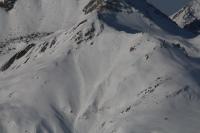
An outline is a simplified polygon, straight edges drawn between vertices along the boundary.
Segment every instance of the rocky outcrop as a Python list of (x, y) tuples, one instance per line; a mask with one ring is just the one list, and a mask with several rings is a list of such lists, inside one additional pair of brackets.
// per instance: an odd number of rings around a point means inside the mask
[(0, 2), (0, 7), (5, 9), (7, 11), (11, 11), (9, 10), (13, 9), (14, 6), (17, 0), (5, 0)]

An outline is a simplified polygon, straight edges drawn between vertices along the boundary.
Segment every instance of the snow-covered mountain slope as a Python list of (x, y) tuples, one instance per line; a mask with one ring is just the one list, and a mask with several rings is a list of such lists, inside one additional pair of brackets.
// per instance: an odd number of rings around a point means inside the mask
[(183, 8), (179, 11), (170, 17), (181, 27), (184, 28), (196, 33), (199, 33), (200, 29), (200, 12), (199, 14), (200, 10), (200, 0), (193, 0), (191, 1)]
[[(82, 11), (84, 7), (90, 0), (56, 0), (58, 1), (52, 0), (17, 0), (14, 4), (12, 9), (8, 11), (4, 11), (4, 7), (0, 13), (0, 32), (1, 38), (16, 37), (16, 36), (29, 34), (37, 32), (44, 32), (48, 33), (50, 32), (54, 32), (60, 29), (64, 28), (68, 29), (76, 23), (83, 15)], [(141, 19), (149, 19), (155, 23), (159, 28), (163, 29), (168, 32), (175, 34), (188, 34), (178, 28), (176, 24), (172, 22), (169, 18), (154, 7), (147, 3), (143, 0), (127, 0), (126, 4), (134, 8), (129, 10), (135, 10), (134, 16), (140, 19), (136, 21), (133, 19), (134, 22), (138, 22), (141, 26), (140, 22), (144, 24), (144, 27), (137, 27), (147, 31), (153, 31), (146, 27), (150, 26), (145, 26), (146, 25), (151, 25), (151, 23)], [(113, 18), (112, 17), (113, 21), (118, 18)], [(131, 17), (127, 15), (126, 17)], [(5, 1), (11, 1), (7, 0)], [(98, 0), (101, 1), (103, 0)]]
[[(17, 0), (14, 5), (13, 8), (8, 11), (5, 11), (3, 7), (0, 13), (0, 18), (1, 24), (0, 22), (1, 36), (8, 38), (6, 37), (10, 36), (10, 37), (28, 34), (35, 32), (50, 32), (55, 31), (62, 28), (70, 28), (76, 21), (81, 11), (80, 10), (79, 6), (81, 6), (84, 0), (79, 1), (77, 0), (25, 0)], [(4, 1), (8, 1), (10, 0), (6, 0)]]
[[(165, 16), (160, 14), (155, 8), (151, 6), (144, 1), (138, 0), (131, 1), (127, 0), (113, 0), (105, 2), (91, 0), (89, 3), (85, 3), (82, 9), (82, 13), (75, 24), (70, 28), (67, 27), (51, 34), (42, 33), (28, 35), (1, 42), (0, 53), (0, 89), (0, 132), (3, 133), (133, 133), (189, 133), (198, 132), (200, 128), (199, 99), (200, 95), (199, 84), (200, 63), (199, 60), (199, 48), (188, 42), (183, 37), (190, 34), (181, 30)], [(156, 18), (162, 18), (159, 22)]]

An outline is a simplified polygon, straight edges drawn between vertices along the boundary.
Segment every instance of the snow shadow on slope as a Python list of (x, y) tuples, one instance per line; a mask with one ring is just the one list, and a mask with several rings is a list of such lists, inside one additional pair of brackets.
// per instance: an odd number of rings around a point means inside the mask
[(72, 125), (71, 126), (69, 122), (64, 115), (56, 108), (53, 106), (51, 106), (51, 107), (54, 112), (54, 114), (58, 122), (60, 127), (64, 133), (72, 133), (73, 132), (71, 128), (69, 128), (73, 126)]
[(139, 33), (139, 31), (128, 26), (120, 24), (117, 19), (115, 15), (108, 13), (104, 14), (106, 13), (101, 14), (100, 12), (98, 15), (98, 18), (104, 22), (109, 26), (114, 28), (119, 31), (123, 31), (129, 33), (136, 34), (134, 33)]
[(186, 38), (192, 38), (196, 36), (196, 35), (184, 29), (182, 29), (174, 22), (167, 16), (159, 10), (154, 7), (154, 6), (150, 4), (145, 1), (137, 0), (125, 0), (128, 4), (132, 6), (139, 11), (146, 17), (150, 19), (152, 21), (162, 29), (167, 32), (174, 35), (180, 36)]
[(184, 28), (185, 29), (190, 31), (196, 34), (200, 34), (200, 20), (196, 19), (194, 21), (190, 23), (185, 25)]
[(54, 133), (52, 129), (51, 128), (51, 127), (46, 120), (42, 120), (38, 126), (36, 128), (36, 133), (44, 133), (45, 132), (50, 133)]
[(191, 66), (188, 66), (189, 71), (190, 69), (190, 75), (191, 73), (192, 77), (196, 82), (200, 87), (200, 75), (199, 77), (200, 73), (200, 67), (199, 69), (200, 63), (200, 58), (196, 57), (190, 57), (191, 62)]

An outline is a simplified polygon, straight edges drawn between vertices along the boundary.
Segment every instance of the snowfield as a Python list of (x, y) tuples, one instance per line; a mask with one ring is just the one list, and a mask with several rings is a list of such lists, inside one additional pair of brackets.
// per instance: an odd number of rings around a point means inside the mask
[[(200, 59), (198, 42), (199, 37), (192, 33), (180, 28), (166, 16), (154, 7), (149, 4), (144, 0), (109, 0), (104, 2), (96, 0), (86, 1), (88, 0), (60, 0), (56, 1), (46, 0), (18, 0), (14, 8), (8, 12), (1, 10), (0, 20), (5, 21), (9, 20), (10, 23), (1, 22), (2, 28), (11, 28), (11, 30), (4, 29), (0, 30), (3, 38), (0, 44), (0, 133), (197, 133), (200, 129), (199, 125), (200, 121), (200, 108), (199, 104), (200, 96)], [(5, 39), (6, 36), (11, 31), (12, 35)], [(28, 8), (32, 9), (36, 12), (28, 11)], [(5, 17), (9, 19), (1, 19)]]

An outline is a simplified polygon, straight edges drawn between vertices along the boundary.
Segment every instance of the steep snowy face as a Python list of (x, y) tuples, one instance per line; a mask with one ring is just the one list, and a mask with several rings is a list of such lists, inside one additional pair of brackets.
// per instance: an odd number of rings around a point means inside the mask
[(200, 0), (193, 0), (191, 1), (183, 8), (172, 16), (171, 18), (181, 27), (196, 33), (199, 33), (200, 29)]
[[(199, 124), (200, 122), (199, 104), (200, 100), (200, 81), (199, 77), (200, 71), (199, 53), (200, 49), (183, 38), (174, 36), (179, 35), (183, 37), (184, 30), (179, 29), (171, 20), (156, 9), (144, 1), (140, 0), (108, 0), (106, 1), (96, 0), (84, 1), (77, 1), (80, 9), (80, 13), (77, 13), (78, 18), (73, 20), (76, 23), (71, 26), (64, 28), (55, 32), (49, 33), (34, 33), (6, 40), (0, 43), (0, 132), (5, 133), (133, 133), (193, 133), (200, 130)], [(9, 13), (16, 10), (18, 0), (13, 9), (8, 12)], [(46, 4), (52, 4), (53, 1), (47, 0), (51, 2)], [(61, 9), (50, 9), (53, 11)]]
[(164, 32), (180, 36), (192, 36), (192, 34), (181, 29), (164, 14), (157, 9), (153, 6), (148, 3), (144, 0), (91, 0), (85, 7), (82, 11), (86, 14), (96, 10), (100, 20), (102, 20), (109, 25), (119, 30), (123, 29), (127, 32), (135, 32), (139, 31), (148, 32)]
[[(5, 47), (1, 48), (2, 52), (0, 58), (1, 65), (0, 80), (0, 119), (0, 131), (7, 133), (20, 133), (24, 132), (45, 133), (123, 133), (137, 132), (135, 133), (159, 132), (163, 133), (170, 132), (178, 132), (185, 133), (198, 131), (200, 119), (199, 110), (199, 100), (200, 96), (198, 75), (200, 66), (197, 55), (195, 58), (191, 55), (199, 52), (194, 47), (183, 40), (165, 38), (166, 34), (157, 35), (137, 32), (138, 33), (123, 32), (108, 25), (97, 18), (89, 17), (75, 24), (70, 30), (62, 30), (50, 35), (33, 35), (24, 39), (19, 38), (8, 43)], [(193, 125), (183, 127), (183, 125), (188, 125), (187, 120)], [(34, 38), (32, 41), (28, 38)]]
[[(76, 0), (26, 0), (18, 0), (14, 3), (12, 5), (6, 3), (10, 3), (11, 0), (6, 0), (5, 2), (1, 3), (2, 7), (0, 11), (0, 29), (2, 29), (0, 32), (1, 38), (5, 38), (22, 35), (29, 34), (35, 32), (51, 32), (64, 28), (68, 28), (75, 24), (78, 17), (81, 13), (80, 12), (79, 6), (81, 5), (84, 0), (80, 1)], [(8, 7), (7, 9), (7, 5), (11, 5)], [(12, 9), (10, 8), (13, 7)]]
[[(0, 32), (1, 38), (8, 38), (29, 34), (36, 32), (44, 32), (49, 33), (64, 28), (68, 29), (77, 22), (81, 18), (83, 18), (89, 14), (93, 11), (98, 11), (99, 18), (105, 21), (110, 25), (115, 25), (115, 27), (122, 27), (127, 29), (131, 29), (130, 31), (137, 30), (141, 31), (150, 32), (154, 30), (161, 32), (166, 32), (181, 36), (190, 34), (182, 30), (173, 22), (165, 15), (144, 0), (81, 0), (56, 0), (17, 0), (14, 4), (12, 9), (8, 11), (4, 11), (4, 6), (0, 12)], [(132, 29), (129, 27), (133, 27), (136, 29)], [(126, 27), (122, 26), (126, 24)]]

